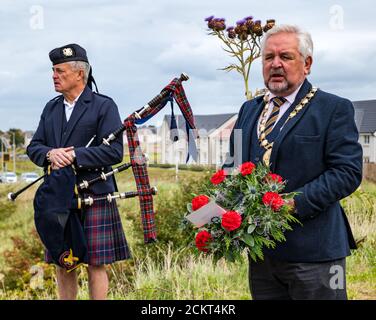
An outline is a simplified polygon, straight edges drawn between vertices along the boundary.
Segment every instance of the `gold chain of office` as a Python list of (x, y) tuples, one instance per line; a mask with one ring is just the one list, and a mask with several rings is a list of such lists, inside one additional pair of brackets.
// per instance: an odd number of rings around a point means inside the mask
[[(274, 142), (269, 142), (266, 138), (265, 132), (267, 120), (267, 114), (269, 101), (268, 99), (268, 95), (264, 95), (264, 108), (261, 115), (261, 119), (259, 129), (259, 134), (260, 132), (259, 139), (260, 145), (266, 150), (263, 156), (263, 160), (266, 166), (270, 166), (270, 158)], [(282, 129), (288, 121), (296, 116), (309, 102), (317, 92), (318, 88), (313, 87), (310, 91), (296, 106), (293, 111), (291, 111), (288, 117), (284, 123)]]

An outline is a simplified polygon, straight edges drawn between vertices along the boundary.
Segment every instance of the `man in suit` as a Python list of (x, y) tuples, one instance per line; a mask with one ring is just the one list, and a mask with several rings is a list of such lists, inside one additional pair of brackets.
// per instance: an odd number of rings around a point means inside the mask
[[(313, 88), (306, 78), (311, 71), (313, 47), (311, 36), (296, 26), (282, 25), (274, 27), (265, 34), (262, 45), (262, 61), (264, 82), (268, 90), (267, 94), (245, 102), (241, 108), (230, 141), (230, 154), (234, 165), (248, 161), (256, 163), (263, 161), (270, 165), (271, 171), (280, 175), (287, 180), (285, 192), (299, 192), (290, 203), (291, 209), (303, 225), (293, 224), (293, 230), (285, 233), (287, 241), (276, 245), (276, 249), (264, 249), (265, 260), (257, 262), (250, 261), (249, 274), (250, 288), (253, 299), (346, 299), (345, 259), (356, 246), (348, 221), (339, 201), (354, 192), (362, 181), (362, 150), (358, 140), (358, 133), (354, 119), (354, 108), (349, 100)], [(241, 142), (237, 141), (237, 137), (241, 137)]]
[[(123, 142), (121, 134), (109, 146), (102, 144), (102, 139), (106, 137), (121, 125), (119, 113), (115, 102), (109, 97), (95, 93), (91, 90), (91, 86), (94, 81), (85, 49), (76, 44), (70, 44), (53, 50), (48, 54), (52, 62), (53, 79), (55, 91), (62, 93), (47, 103), (42, 113), (39, 125), (32, 140), (27, 149), (27, 154), (34, 163), (45, 168), (50, 165), (53, 170), (58, 170), (67, 166), (74, 165), (77, 173), (77, 181), (90, 180), (98, 176), (101, 171), (111, 171), (111, 165), (121, 162), (123, 158)], [(88, 268), (90, 297), (94, 299), (106, 299), (108, 287), (108, 280), (105, 265), (120, 260), (129, 258), (130, 254), (123, 230), (116, 202), (97, 201), (91, 206), (83, 210), (84, 222), (83, 228), (87, 243), (89, 264)], [(65, 269), (57, 266), (57, 275), (59, 298), (64, 299), (75, 299), (77, 294), (77, 277), (75, 271), (67, 273)], [(113, 176), (108, 179), (94, 184), (85, 192), (85, 196), (102, 195), (116, 191), (116, 184)], [(52, 262), (51, 257), (47, 251), (46, 258), (47, 262)]]

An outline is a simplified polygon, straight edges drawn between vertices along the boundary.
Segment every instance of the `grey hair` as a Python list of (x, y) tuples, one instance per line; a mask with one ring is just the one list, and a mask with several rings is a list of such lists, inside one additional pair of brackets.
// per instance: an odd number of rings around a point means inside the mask
[(90, 69), (90, 64), (86, 62), (82, 61), (70, 61), (69, 63), (74, 70), (78, 70), (82, 69), (84, 72), (84, 83), (86, 84), (88, 80)]
[(309, 56), (313, 57), (313, 42), (310, 34), (297, 26), (293, 25), (274, 25), (269, 31), (265, 33), (261, 43), (261, 53), (263, 54), (266, 42), (270, 36), (280, 33), (291, 33), (296, 35), (298, 40), (299, 50), (305, 60)]

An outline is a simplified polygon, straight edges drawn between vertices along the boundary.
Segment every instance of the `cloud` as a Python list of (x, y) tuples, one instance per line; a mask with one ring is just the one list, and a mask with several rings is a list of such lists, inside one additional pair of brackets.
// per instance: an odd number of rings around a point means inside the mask
[[(150, 100), (174, 77), (186, 71), (191, 79), (184, 85), (195, 114), (237, 112), (244, 99), (244, 83), (239, 74), (219, 71), (233, 60), (222, 50), (220, 40), (207, 34), (204, 18), (212, 14), (225, 17), (227, 24), (232, 24), (244, 16), (251, 15), (261, 19), (276, 18), (277, 23), (297, 23), (312, 33), (315, 45), (314, 63), (310, 80), (319, 87), (354, 100), (374, 99), (376, 43), (374, 32), (376, 25), (371, 8), (373, 2), (364, 0), (354, 3), (342, 2), (343, 30), (333, 30), (333, 5), (323, 0), (313, 2), (291, 1), (288, 6), (282, 6), (279, 1), (262, 2), (235, 0), (230, 2), (222, 0), (194, 1), (189, 2), (162, 0), (157, 1), (147, 0), (94, 0), (54, 2), (43, 0), (37, 2), (43, 13), (43, 29), (33, 28), (38, 12), (30, 10), (36, 5), (34, 0), (19, 2), (3, 0), (0, 9), (0, 36), (2, 40), (0, 55), (0, 129), (4, 131), (12, 127), (24, 129), (36, 129), (44, 104), (56, 95), (53, 90), (48, 52), (55, 47), (74, 42), (79, 43), (86, 48), (100, 91), (114, 98), (119, 107), (120, 115), (124, 118)], [(250, 85), (252, 89), (263, 87), (260, 61), (256, 61), (252, 67)], [(154, 120), (158, 122), (166, 111), (162, 111)]]

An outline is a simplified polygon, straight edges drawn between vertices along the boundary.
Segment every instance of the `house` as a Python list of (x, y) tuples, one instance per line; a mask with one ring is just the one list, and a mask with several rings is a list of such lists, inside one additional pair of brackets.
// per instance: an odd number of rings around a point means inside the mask
[[(145, 125), (137, 128), (137, 133), (141, 149), (143, 153), (148, 155), (149, 159), (149, 163), (157, 163), (160, 156), (161, 150), (160, 137), (158, 134), (158, 128), (152, 125), (147, 126)], [(124, 151), (127, 155), (129, 151), (128, 148), (128, 143), (126, 134), (125, 130), (123, 136), (124, 147)]]
[[(237, 117), (237, 113), (229, 113), (227, 114), (201, 115), (195, 115), (195, 124), (199, 138), (195, 139), (198, 153), (197, 164), (204, 165), (214, 165), (217, 167), (221, 166), (225, 160), (229, 150), (229, 140), (232, 129), (236, 121)], [(182, 115), (176, 115), (177, 131), (179, 140), (174, 143), (170, 136), (175, 134), (170, 131), (171, 116), (166, 114), (159, 132), (161, 139), (161, 163), (166, 164), (166, 163), (175, 164), (175, 163), (182, 164), (186, 163), (187, 153), (188, 149), (187, 142), (187, 137), (185, 125), (185, 121)]]
[(372, 163), (376, 163), (376, 100), (366, 100), (362, 101), (354, 101), (353, 103), (355, 110), (355, 120), (358, 128), (359, 134), (359, 141), (362, 146), (363, 150), (363, 162), (367, 163), (371, 162)]

